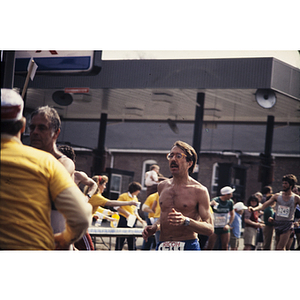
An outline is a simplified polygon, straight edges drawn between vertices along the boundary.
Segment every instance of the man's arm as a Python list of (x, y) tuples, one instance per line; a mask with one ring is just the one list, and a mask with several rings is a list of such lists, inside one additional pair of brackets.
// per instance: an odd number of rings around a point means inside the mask
[(88, 186), (87, 194), (91, 195), (92, 196), (96, 191), (98, 187), (97, 183), (84, 172), (75, 170), (74, 175), (74, 180), (77, 185), (82, 184)]
[(143, 227), (147, 226), (147, 225), (146, 221), (143, 220), (138, 213), (139, 212), (135, 212), (134, 214), (138, 220), (142, 225)]
[(204, 188), (201, 188), (201, 192), (199, 193), (198, 204), (198, 212), (201, 219), (199, 223), (199, 221), (191, 220), (190, 225), (192, 229), (194, 228), (197, 233), (202, 234), (208, 236), (210, 236), (214, 231), (213, 219), (210, 210), (210, 199), (207, 188), (202, 187)]
[(229, 212), (230, 214), (230, 218), (229, 223), (224, 227), (229, 226), (225, 229), (230, 229), (231, 226), (233, 222), (235, 217), (234, 210), (233, 210)]
[(152, 209), (153, 212), (157, 211), (156, 210), (157, 204), (158, 204), (157, 200), (154, 200), (153, 204), (151, 209)]
[(154, 213), (154, 212), (149, 206), (144, 203), (142, 207), (142, 211), (149, 213)]
[(63, 214), (66, 220), (66, 229), (61, 233), (56, 234), (55, 237), (56, 245), (57, 249), (65, 249), (71, 244), (80, 239), (85, 233), (91, 222), (92, 218), (92, 206), (88, 203), (85, 202), (84, 196), (78, 187), (74, 185), (62, 191), (56, 198), (54, 202), (57, 209), (59, 211)]
[(136, 201), (124, 201), (112, 200), (108, 200), (105, 204), (105, 206), (129, 206), (133, 205), (137, 206), (138, 204), (138, 202)]
[(117, 209), (119, 213), (121, 213), (125, 215), (127, 219), (129, 217), (130, 213), (123, 209), (124, 208), (118, 207)]
[(299, 195), (295, 195), (295, 199), (294, 197), (295, 201), (294, 199), (295, 203), (295, 207), (297, 204), (300, 206), (300, 199)]
[(250, 211), (254, 211), (263, 210), (269, 206), (271, 206), (272, 205), (274, 201), (276, 201), (279, 194), (277, 194), (279, 193), (275, 194), (268, 200), (262, 204), (260, 204), (257, 206), (253, 208), (254, 207), (249, 206), (248, 209)]
[(153, 225), (149, 225), (145, 227), (142, 233), (143, 239), (147, 242), (149, 237), (155, 234), (156, 232), (156, 231), (160, 230), (160, 218), (158, 218), (158, 219)]

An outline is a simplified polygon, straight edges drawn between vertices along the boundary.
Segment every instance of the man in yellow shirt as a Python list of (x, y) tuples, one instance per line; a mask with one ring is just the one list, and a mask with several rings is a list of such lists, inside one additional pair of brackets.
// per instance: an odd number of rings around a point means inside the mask
[[(68, 249), (70, 244), (81, 238), (89, 226), (91, 218), (91, 206), (85, 202), (84, 196), (62, 165), (50, 154), (21, 144), (21, 135), (25, 129), (26, 120), (23, 116), (23, 101), (19, 94), (9, 89), (1, 89), (1, 170), (0, 185), (1, 189), (0, 198), (0, 249), (7, 250), (43, 250)], [(54, 235), (50, 223), (50, 214), (52, 201), (66, 219), (66, 226), (65, 230)]]

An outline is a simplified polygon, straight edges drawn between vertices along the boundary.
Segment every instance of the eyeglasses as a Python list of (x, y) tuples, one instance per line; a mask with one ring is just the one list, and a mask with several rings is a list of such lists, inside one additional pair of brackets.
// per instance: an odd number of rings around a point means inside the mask
[(170, 160), (175, 156), (175, 158), (179, 160), (180, 159), (183, 157), (187, 157), (187, 155), (183, 153), (170, 153), (167, 155), (167, 159)]

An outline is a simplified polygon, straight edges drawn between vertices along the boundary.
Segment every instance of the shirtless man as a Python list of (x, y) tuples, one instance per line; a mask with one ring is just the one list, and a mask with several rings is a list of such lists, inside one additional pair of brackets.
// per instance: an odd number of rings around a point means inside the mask
[[(289, 174), (282, 177), (282, 191), (273, 195), (270, 199), (265, 202), (254, 208), (250, 206), (248, 209), (251, 211), (263, 210), (269, 206), (276, 202), (275, 212), (276, 211), (274, 222), (274, 226), (276, 235), (276, 250), (286, 250), (286, 246), (288, 242), (292, 229), (294, 225), (294, 216), (297, 204), (300, 204), (300, 197), (292, 192), (294, 187), (297, 182), (296, 176), (292, 174)], [(297, 227), (300, 224), (296, 224)]]
[(188, 175), (193, 172), (197, 159), (197, 155), (194, 149), (186, 143), (181, 141), (176, 141), (167, 157), (169, 161), (169, 167), (173, 177), (162, 182), (158, 185), (159, 201), (161, 209), (161, 214), (159, 220), (154, 224), (145, 227), (143, 231), (143, 238), (147, 241), (148, 237), (152, 236), (156, 231), (160, 229), (160, 241), (157, 246), (157, 250), (201, 250), (198, 242), (197, 235), (200, 234), (210, 236), (214, 230), (212, 216), (209, 209), (210, 201), (207, 188)]
[[(74, 179), (75, 183), (79, 186), (82, 184), (88, 187), (86, 199), (87, 202), (96, 191), (98, 187), (97, 183), (84, 172), (75, 170), (74, 173)], [(75, 165), (76, 159), (76, 155), (74, 150), (71, 146), (67, 145), (60, 145), (59, 147), (58, 145), (58, 150), (72, 160)]]

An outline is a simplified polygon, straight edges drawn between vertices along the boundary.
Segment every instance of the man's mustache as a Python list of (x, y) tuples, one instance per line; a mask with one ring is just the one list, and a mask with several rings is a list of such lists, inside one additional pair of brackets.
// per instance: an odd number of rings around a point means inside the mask
[(173, 167), (178, 167), (178, 165), (174, 162), (172, 162), (170, 166), (172, 167), (175, 166)]

